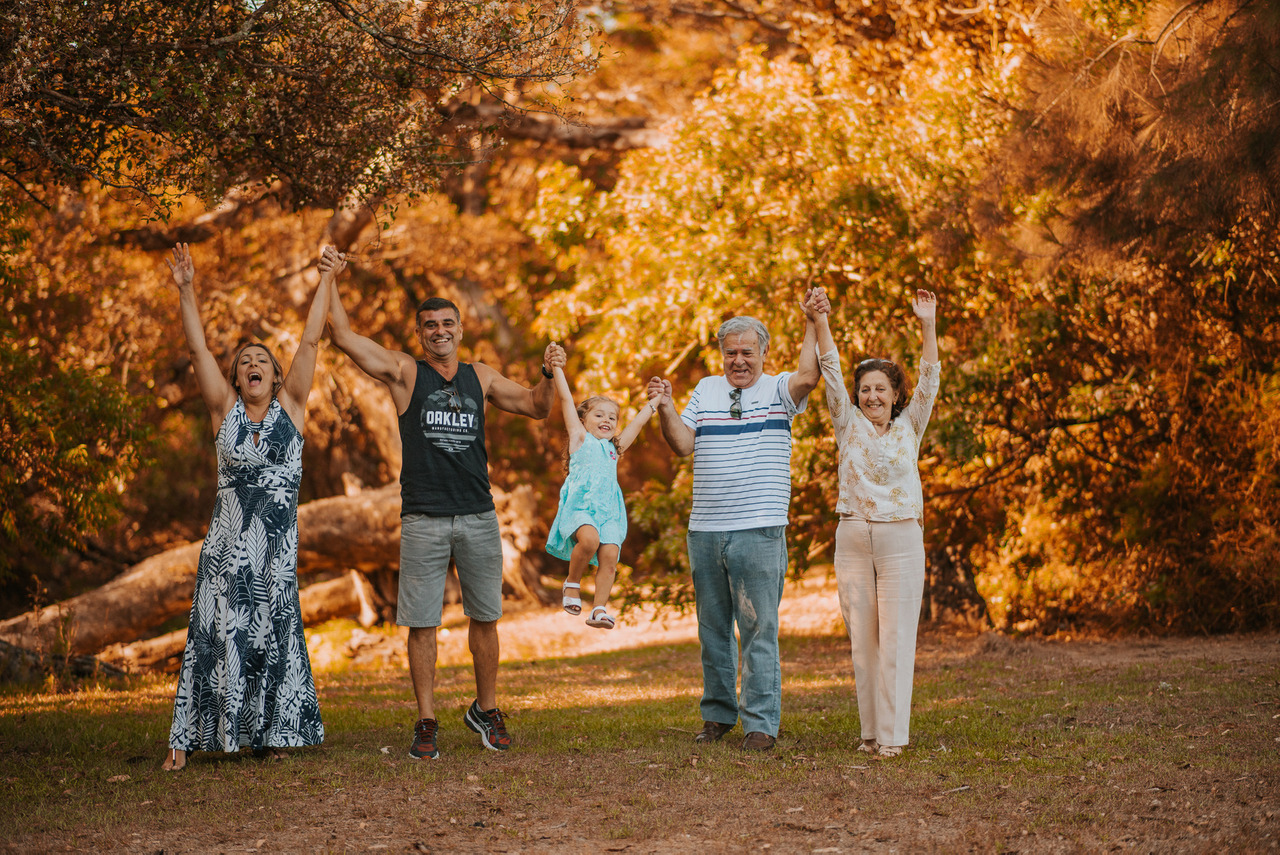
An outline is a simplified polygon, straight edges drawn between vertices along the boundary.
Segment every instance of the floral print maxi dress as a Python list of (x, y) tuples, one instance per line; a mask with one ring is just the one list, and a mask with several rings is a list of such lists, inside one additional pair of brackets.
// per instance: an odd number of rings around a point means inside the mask
[(302, 623), (297, 582), (297, 506), (303, 438), (277, 400), (273, 400), (262, 423), (251, 422), (239, 398), (214, 438), (218, 460), (218, 491), (210, 526), (200, 554), (188, 632), (175, 700), (169, 744), (173, 749), (234, 752), (243, 746), (262, 748), (320, 744), (324, 734)]

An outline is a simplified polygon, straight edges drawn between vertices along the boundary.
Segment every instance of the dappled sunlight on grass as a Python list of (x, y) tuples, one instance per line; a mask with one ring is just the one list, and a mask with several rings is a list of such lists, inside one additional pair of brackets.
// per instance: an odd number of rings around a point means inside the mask
[(417, 763), (406, 756), (415, 713), (409, 676), (404, 668), (353, 659), (316, 679), (326, 727), (325, 745), (291, 752), (285, 763), (264, 763), (248, 755), (197, 754), (180, 779), (158, 772), (172, 700), (172, 676), (106, 681), (64, 694), (10, 689), (0, 695), (0, 795), (11, 808), (20, 852), (85, 847), (100, 851), (159, 851), (248, 851), (264, 838), (281, 851), (335, 851), (385, 846), (394, 851), (600, 850), (617, 841), (645, 852), (758, 850), (767, 842), (777, 851), (900, 849), (1095, 851), (1140, 841), (1149, 849), (1216, 851), (1263, 849), (1276, 838), (1264, 807), (1280, 795), (1280, 775), (1272, 761), (1280, 722), (1275, 690), (1280, 643), (1167, 641), (1160, 646), (1009, 642), (928, 633), (921, 639), (910, 747), (900, 758), (884, 761), (853, 752), (860, 724), (845, 637), (791, 636), (783, 638), (783, 723), (776, 750), (761, 756), (740, 751), (741, 726), (718, 744), (695, 747), (701, 679), (696, 640), (506, 662), (499, 673), (499, 695), (516, 747), (503, 755), (483, 750), (461, 716), (475, 694), (470, 664), (441, 666), (436, 686), (442, 760)]
[[(697, 623), (694, 614), (661, 613), (652, 607), (638, 608), (621, 617), (615, 630), (604, 630), (585, 626), (585, 615), (571, 616), (559, 608), (512, 605), (498, 624), (501, 660), (505, 671), (512, 664), (662, 646), (697, 644)], [(352, 620), (333, 620), (307, 631), (309, 649), (315, 674), (343, 673), (355, 666), (407, 669), (406, 646), (407, 628), (395, 626), (361, 627)], [(832, 638), (837, 641), (844, 637), (835, 585), (825, 566), (817, 567), (801, 579), (788, 581), (779, 616), (784, 648), (787, 639)], [(440, 667), (469, 666), (471, 660), (467, 644), (468, 621), (459, 604), (445, 606), (437, 636), (437, 660)], [(845, 667), (848, 671), (848, 648), (845, 640)]]
[(584, 686), (573, 689), (555, 688), (543, 693), (521, 694), (511, 695), (511, 706), (529, 706), (538, 705), (549, 709), (621, 703), (663, 701), (678, 698), (698, 698), (701, 694), (700, 687), (680, 688), (651, 684), (645, 685)]
[(63, 692), (36, 691), (27, 694), (22, 687), (7, 686), (0, 694), (0, 717), (52, 711), (80, 711), (97, 713), (132, 712), (140, 705), (173, 704), (173, 680), (162, 676), (146, 676), (118, 679), (109, 684), (94, 684)]

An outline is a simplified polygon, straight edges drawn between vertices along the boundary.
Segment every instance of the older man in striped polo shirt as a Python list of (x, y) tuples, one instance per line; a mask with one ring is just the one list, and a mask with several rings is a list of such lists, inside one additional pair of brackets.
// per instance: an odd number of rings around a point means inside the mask
[[(662, 394), (658, 410), (664, 437), (677, 456), (694, 455), (693, 505), (688, 526), (687, 544), (695, 592), (704, 683), (700, 707), (704, 726), (695, 741), (706, 744), (721, 739), (741, 719), (745, 735), (741, 748), (766, 751), (774, 747), (781, 720), (781, 673), (778, 642), (778, 611), (787, 566), (786, 531), (790, 498), (791, 423), (820, 379), (814, 326), (807, 321), (797, 371), (771, 375), (763, 372), (770, 339), (768, 329), (756, 318), (741, 316), (724, 321), (717, 335), (724, 362), (724, 374), (699, 381), (682, 413), (674, 406), (671, 383), (658, 377), (650, 381), (651, 395)], [(741, 641), (742, 685), (740, 702), (736, 688), (739, 651), (734, 635), (735, 621)], [(822, 299), (814, 293), (805, 299)]]

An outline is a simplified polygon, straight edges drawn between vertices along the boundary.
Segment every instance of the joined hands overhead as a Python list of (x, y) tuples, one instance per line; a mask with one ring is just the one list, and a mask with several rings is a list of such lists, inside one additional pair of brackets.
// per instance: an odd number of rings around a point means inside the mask
[(556, 342), (552, 341), (547, 347), (544, 352), (543, 364), (548, 368), (546, 369), (553, 371), (557, 368), (564, 369), (567, 363), (566, 353), (562, 347)]
[(831, 310), (831, 303), (825, 292), (825, 288), (818, 286), (806, 290), (804, 298), (800, 304), (807, 320), (814, 323), (818, 323), (820, 315), (829, 314)]
[(318, 266), (322, 278), (326, 276), (335, 277), (344, 270), (347, 264), (346, 255), (338, 251), (334, 246), (326, 245), (322, 251)]
[(654, 377), (647, 383), (646, 392), (649, 402), (654, 405), (655, 411), (663, 405), (672, 403), (672, 383), (662, 378)]

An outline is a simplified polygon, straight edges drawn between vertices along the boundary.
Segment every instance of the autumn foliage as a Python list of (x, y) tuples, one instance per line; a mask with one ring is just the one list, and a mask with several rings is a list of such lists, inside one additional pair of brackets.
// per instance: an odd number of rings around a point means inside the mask
[[(943, 390), (922, 451), (931, 609), (1019, 631), (1222, 632), (1280, 624), (1280, 460), (1277, 217), (1280, 187), (1280, 12), (1269, 2), (992, 2), (964, 10), (939, 3), (778, 3), (759, 3), (614, 6), (588, 20), (531, 3), (511, 14), (519, 33), (562, 21), (528, 57), (510, 33), (493, 44), (461, 40), (464, 22), (378, 19), (375, 37), (350, 22), (398, 4), (251, 4), (146, 27), (101, 26), (102, 67), (69, 92), (40, 82), (53, 65), (29, 64), (6, 90), (0, 149), (9, 199), (38, 199), (13, 220), (3, 273), (5, 356), (0, 435), (98, 468), (77, 470), (89, 510), (77, 517), (35, 465), (3, 458), (8, 511), (2, 550), (15, 577), (86, 579), (201, 532), (213, 463), (158, 254), (150, 249), (197, 228), (197, 284), (217, 353), (252, 335), (288, 352), (314, 272), (312, 261), (340, 199), (422, 191), (359, 233), (345, 290), (356, 328), (411, 352), (410, 307), (435, 292), (460, 302), (471, 354), (531, 383), (546, 339), (566, 342), (574, 388), (638, 406), (645, 377), (667, 375), (683, 400), (699, 377), (721, 370), (713, 331), (729, 314), (754, 313), (773, 331), (769, 370), (793, 367), (803, 328), (797, 301), (806, 286), (823, 284), (834, 302), (833, 328), (846, 365), (871, 354), (901, 360), (913, 381), (920, 348), (906, 295), (919, 286), (939, 292)], [(382, 485), (396, 476), (394, 416), (377, 386), (330, 351), (310, 403), (303, 500)], [(623, 463), (634, 535), (622, 552), (631, 596), (689, 603), (683, 544), (690, 473), (649, 430)], [(837, 454), (820, 394), (795, 425), (791, 543), (794, 569), (830, 558)], [(560, 425), (495, 417), (489, 438), (495, 483), (534, 486), (544, 527), (560, 484)], [(476, 122), (499, 93), (532, 106), (554, 90), (578, 97), (578, 133), (533, 137)], [(110, 184), (162, 195), (175, 187), (221, 200), (212, 219), (192, 197), (175, 195), (169, 224), (141, 221), (138, 204)], [(619, 117), (651, 134), (640, 144), (591, 130)], [(79, 425), (57, 414), (74, 393), (94, 397)], [(448, 62), (426, 59), (429, 30), (457, 48)], [(58, 519), (64, 533), (30, 550), (38, 520)], [(46, 375), (32, 402), (13, 395), (24, 372)], [(591, 72), (582, 35), (597, 27), (602, 65)], [(448, 165), (448, 152), (491, 152), (485, 165)], [(120, 507), (116, 523), (95, 508)]]

